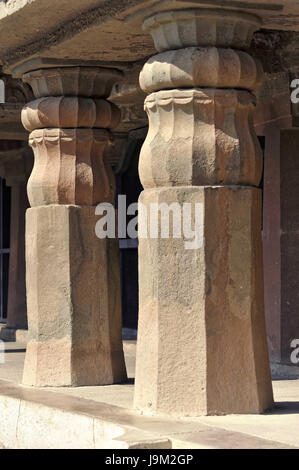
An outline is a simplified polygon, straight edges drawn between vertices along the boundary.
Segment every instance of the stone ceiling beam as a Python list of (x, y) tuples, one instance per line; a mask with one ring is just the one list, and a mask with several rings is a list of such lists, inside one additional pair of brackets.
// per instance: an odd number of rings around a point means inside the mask
[[(253, 14), (257, 14), (262, 18), (263, 28), (295, 31), (299, 29), (299, 3), (288, 0), (274, 0), (261, 2), (257, 0), (246, 1), (234, 0), (221, 1), (155, 0), (112, 0), (99, 2), (94, 0), (74, 1), (70, 4), (69, 0), (52, 0), (50, 9), (47, 0), (24, 1), (16, 2), (9, 1), (0, 5), (1, 36), (0, 53), (0, 58), (5, 67), (6, 72), (15, 74), (24, 61), (41, 57), (45, 60), (58, 59), (62, 61), (69, 58), (90, 61), (96, 61), (98, 65), (103, 65), (108, 62), (120, 63), (137, 61), (154, 54), (155, 49), (152, 39), (142, 28), (143, 21), (149, 16), (160, 11), (199, 7), (212, 8), (221, 8), (230, 11), (234, 9)], [(16, 24), (18, 28), (18, 35), (14, 35)], [(59, 17), (55, 13), (59, 9)]]

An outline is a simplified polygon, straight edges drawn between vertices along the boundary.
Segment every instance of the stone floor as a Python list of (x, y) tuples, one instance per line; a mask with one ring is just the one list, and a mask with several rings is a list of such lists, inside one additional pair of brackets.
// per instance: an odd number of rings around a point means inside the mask
[(5, 447), (13, 448), (167, 448), (299, 448), (299, 380), (274, 380), (273, 385), (276, 404), (272, 410), (262, 415), (243, 415), (217, 416), (179, 419), (164, 417), (143, 416), (133, 410), (133, 389), (136, 345), (134, 341), (125, 341), (124, 346), (129, 379), (128, 384), (99, 387), (59, 388), (38, 389), (20, 386), (26, 345), (18, 342), (5, 343), (5, 363), (0, 365), (0, 441)]

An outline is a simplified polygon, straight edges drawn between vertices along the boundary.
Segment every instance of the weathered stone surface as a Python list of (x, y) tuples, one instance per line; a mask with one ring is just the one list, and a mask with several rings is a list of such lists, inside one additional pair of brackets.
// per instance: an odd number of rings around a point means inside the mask
[(120, 382), (126, 379), (126, 375), (121, 336), (121, 323), (119, 271), (117, 241), (97, 238), (94, 230), (96, 222), (94, 207), (52, 205), (47, 207), (30, 208), (27, 212), (27, 245), (26, 252), (29, 337), (23, 379), (24, 384), (39, 386), (94, 385)]
[(186, 185), (244, 184), (258, 186), (262, 175), (262, 156), (260, 148), (253, 126), (254, 97), (248, 91), (209, 89), (191, 89), (162, 91), (150, 95), (146, 98), (145, 106), (149, 119), (149, 132), (141, 152), (139, 168), (141, 182), (144, 188), (165, 186)]
[[(199, 9), (159, 13), (144, 21), (144, 29), (150, 31), (158, 51), (181, 49), (177, 52), (164, 52), (159, 56), (160, 68), (155, 60), (144, 66), (140, 81), (145, 91), (160, 90), (146, 97), (145, 105), (149, 118), (149, 132), (141, 152), (139, 171), (141, 181), (145, 189), (140, 198), (149, 213), (151, 204), (164, 204), (170, 211), (170, 204), (179, 203), (185, 223), (183, 204), (190, 203), (193, 211), (191, 218), (197, 229), (197, 245), (187, 249), (184, 238), (176, 238), (174, 232), (167, 238), (160, 233), (157, 238), (140, 238), (139, 251), (139, 299), (140, 303), (135, 395), (135, 407), (146, 412), (194, 416), (202, 414), (259, 413), (271, 406), (273, 401), (264, 319), (261, 232), (261, 193), (256, 187), (260, 183), (262, 168), (261, 152), (253, 127), (254, 98), (247, 90), (252, 89), (252, 77), (245, 65), (243, 77), (238, 77), (231, 59), (239, 57), (238, 52), (230, 54), (230, 48), (248, 48), (253, 32), (260, 23), (257, 17), (239, 12)], [(229, 48), (226, 52), (219, 51), (216, 56), (224, 62), (215, 66), (214, 76), (209, 63), (204, 71), (197, 75), (198, 53), (190, 54), (190, 46)], [(211, 69), (210, 87), (204, 88), (161, 90), (181, 83), (190, 86), (203, 83), (208, 86), (208, 76)], [(195, 214), (196, 204), (200, 204), (199, 223)], [(161, 230), (166, 223), (165, 214), (159, 220)], [(238, 82), (245, 90), (236, 89)], [(186, 61), (182, 60), (186, 50)]]
[(52, 204), (82, 204), (93, 205), (101, 202), (114, 200), (109, 178), (107, 166), (103, 159), (103, 152), (109, 141), (109, 131), (102, 129), (56, 128), (36, 130), (31, 133), (29, 143), (33, 147), (35, 155), (35, 164), (28, 182), (28, 194), (31, 207)]
[(23, 81), (31, 86), (36, 98), (48, 96), (75, 96), (99, 98), (107, 98), (110, 94), (115, 82), (121, 82), (123, 76), (121, 72), (115, 69), (90, 67), (67, 67), (63, 68), (48, 68), (37, 70), (24, 74)]
[(263, 237), (264, 241), (265, 275), (265, 308), (270, 356), (276, 376), (292, 375), (291, 368), (293, 368), (293, 374), (297, 373), (298, 365), (291, 362), (291, 356), (294, 349), (291, 345), (292, 341), (299, 338), (298, 304), (299, 298), (299, 253), (298, 249), (299, 235), (298, 198), (298, 187), (297, 182), (299, 167), (297, 154), (299, 142), (299, 129), (273, 129), (266, 137), (265, 169), (267, 177), (265, 188), (265, 210)]
[(263, 77), (263, 72), (262, 67), (259, 61), (251, 57), (248, 53), (228, 48), (208, 47), (190, 47), (186, 48), (168, 51), (154, 56), (147, 61), (142, 70), (140, 76), (140, 85), (142, 89), (148, 93), (162, 89), (200, 87), (212, 87), (234, 88), (250, 90), (257, 90), (261, 84)]
[(203, 46), (233, 47), (237, 49), (247, 49), (250, 45), (253, 32), (260, 27), (261, 21), (257, 16), (242, 12), (234, 11), (229, 11), (222, 9), (210, 9), (199, 8), (193, 9), (177, 10), (162, 12), (152, 16), (144, 21), (143, 26), (144, 30), (150, 32), (154, 40), (155, 48), (160, 52), (171, 49), (177, 49), (200, 45)]
[(259, 189), (236, 187), (199, 187), (165, 188), (145, 190), (139, 200), (148, 208), (151, 203), (199, 203), (204, 207), (200, 227), (204, 243), (197, 249), (185, 249), (183, 239), (153, 239), (139, 238), (139, 268), (140, 306), (136, 372), (135, 407), (147, 412), (194, 416), (204, 414), (259, 413), (271, 406), (273, 401), (267, 347), (265, 339), (265, 322), (263, 312), (263, 282), (261, 236), (261, 193)]
[(87, 67), (58, 68), (37, 70), (25, 74), (24, 80), (31, 85), (37, 100), (26, 105), (22, 114), (24, 125), (32, 131), (29, 138), (35, 157), (34, 167), (28, 182), (28, 196), (32, 208), (27, 213), (26, 243), (27, 289), (29, 338), (24, 371), (24, 384), (37, 386), (104, 385), (122, 381), (127, 377), (122, 348), (120, 298), (120, 278), (117, 240), (99, 240), (95, 233), (95, 207), (99, 202), (114, 202), (115, 184), (112, 170), (103, 153), (111, 138), (110, 129), (117, 124), (120, 114), (116, 106), (102, 99), (110, 94), (113, 84), (123, 75), (116, 70)]
[[(96, 0), (51, 0), (51, 5), (45, 0), (23, 0), (11, 1), (0, 3), (1, 33), (0, 55), (2, 61), (10, 72), (17, 64), (21, 67), (28, 58), (49, 60), (65, 60), (71, 58), (82, 64), (82, 60), (91, 61), (95, 63), (104, 62), (109, 67), (113, 61), (117, 67), (120, 61), (132, 62), (154, 54), (153, 43), (149, 35), (142, 31), (141, 25), (144, 19), (158, 11), (180, 8), (207, 7), (207, 1), (155, 0), (111, 0), (100, 3)], [(227, 14), (232, 15), (231, 8), (235, 7), (244, 12), (251, 12), (263, 18), (263, 27), (272, 30), (299, 30), (298, 21), (299, 7), (298, 3), (290, 0), (270, 1), (251, 0), (224, 2), (217, 0), (209, 3), (211, 6), (221, 8), (221, 13), (228, 7)], [(31, 70), (39, 68), (35, 61), (35, 65)], [(16, 35), (16, 23), (19, 27)]]
[[(265, 136), (269, 135), (269, 142), (271, 138), (270, 135), (272, 133), (274, 137), (276, 133), (280, 128), (288, 128), (292, 126), (292, 114), (290, 96), (290, 83), (289, 74), (286, 72), (265, 74), (264, 82), (257, 95), (257, 106), (254, 115), (254, 124), (257, 135)], [(274, 147), (275, 149), (275, 144), (273, 141)]]
[(109, 101), (113, 102), (120, 108), (121, 114), (121, 120), (116, 132), (127, 132), (147, 126), (148, 124), (147, 116), (144, 109), (144, 101), (146, 94), (141, 89), (136, 80), (136, 84), (130, 86), (120, 85), (115, 86), (109, 98)]
[[(21, 401), (19, 398), (14, 401), (10, 400), (9, 397), (2, 396), (0, 402), (0, 412), (1, 420), (2, 424), (0, 433), (1, 437), (1, 442), (5, 442), (5, 447), (9, 449), (14, 448), (16, 439), (18, 422), (19, 414), (19, 409)], [(3, 433), (5, 428), (5, 434)], [(1, 448), (2, 443), (0, 447)]]
[(298, 408), (296, 397), (298, 393), (298, 381), (274, 381), (276, 397), (282, 402), (283, 413), (274, 408), (271, 412), (263, 415), (202, 417), (190, 420), (159, 418), (138, 415), (131, 410), (131, 397), (133, 388), (125, 385), (102, 387), (83, 387), (76, 390), (68, 386), (61, 390), (34, 390), (22, 387), (13, 381), (0, 380), (0, 413), (2, 425), (0, 429), (0, 440), (8, 449), (19, 448), (64, 449), (69, 448), (114, 449), (187, 449), (204, 449), (274, 449), (299, 448), (299, 426), (297, 414)]
[(22, 122), (25, 128), (29, 131), (41, 128), (55, 128), (59, 127), (72, 128), (106, 128), (113, 129), (119, 124), (120, 118), (120, 109), (112, 103), (105, 100), (94, 100), (89, 98), (71, 97), (59, 96), (61, 97), (46, 97), (40, 98), (25, 105), (22, 111)]

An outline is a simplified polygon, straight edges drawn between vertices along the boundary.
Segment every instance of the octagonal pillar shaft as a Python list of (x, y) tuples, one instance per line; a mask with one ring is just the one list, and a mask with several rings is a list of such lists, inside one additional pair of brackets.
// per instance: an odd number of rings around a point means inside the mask
[[(231, 11), (199, 8), (158, 13), (145, 20), (143, 27), (151, 33), (159, 54), (148, 60), (140, 74), (140, 85), (149, 94), (144, 104), (149, 120), (149, 131), (140, 156), (140, 178), (144, 188), (139, 203), (147, 217), (139, 242), (140, 303), (135, 394), (135, 407), (145, 412), (189, 416), (234, 413), (259, 413), (271, 406), (273, 401), (265, 328), (264, 314), (261, 233), (261, 192), (258, 188), (262, 173), (262, 154), (254, 131), (252, 115), (255, 104), (254, 92), (262, 82), (262, 68), (247, 52), (253, 32), (260, 26), (257, 16)], [(158, 238), (151, 237), (152, 223), (151, 210), (159, 207)], [(165, 236), (168, 212), (172, 212), (170, 236)], [(192, 215), (188, 233), (188, 213)]]

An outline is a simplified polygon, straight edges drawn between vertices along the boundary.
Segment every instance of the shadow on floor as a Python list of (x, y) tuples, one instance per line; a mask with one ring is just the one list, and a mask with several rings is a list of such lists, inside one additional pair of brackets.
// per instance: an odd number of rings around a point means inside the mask
[(4, 351), (6, 353), (4, 354), (11, 353), (26, 353), (26, 349), (8, 349)]
[(287, 376), (285, 377), (272, 377), (272, 381), (283, 381), (298, 380), (298, 377), (291, 377)]
[(124, 385), (134, 385), (135, 383), (135, 379), (133, 378), (129, 378), (125, 381), (127, 382), (124, 382)]
[(294, 414), (298, 414), (299, 416), (299, 401), (292, 401), (288, 402), (286, 401), (284, 402), (275, 402), (274, 406), (269, 410), (264, 413), (265, 415), (269, 415)]

